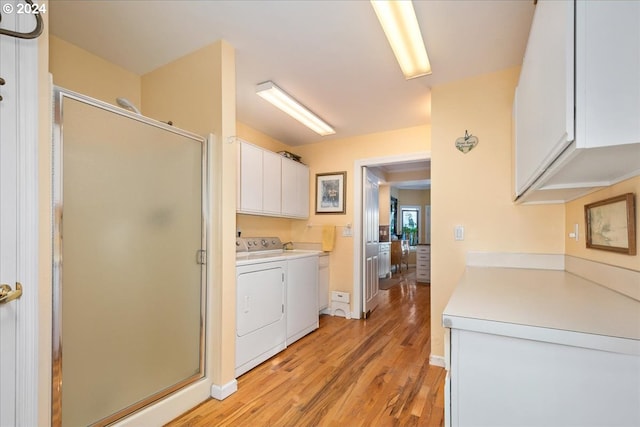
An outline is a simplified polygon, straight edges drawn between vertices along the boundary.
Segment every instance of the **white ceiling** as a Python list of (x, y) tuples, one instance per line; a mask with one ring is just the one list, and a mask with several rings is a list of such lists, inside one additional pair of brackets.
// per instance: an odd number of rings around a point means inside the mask
[[(432, 86), (521, 64), (534, 8), (533, 0), (477, 0), (413, 1), (434, 74), (406, 81), (368, 1), (186, 1), (52, 0), (48, 9), (51, 33), (59, 37), (140, 75), (222, 38), (236, 48), (237, 96), (237, 120), (292, 146), (421, 125), (430, 122), (430, 90)], [(279, 111), (255, 94), (255, 85), (267, 80), (272, 80), (335, 127), (336, 135), (321, 137)]]

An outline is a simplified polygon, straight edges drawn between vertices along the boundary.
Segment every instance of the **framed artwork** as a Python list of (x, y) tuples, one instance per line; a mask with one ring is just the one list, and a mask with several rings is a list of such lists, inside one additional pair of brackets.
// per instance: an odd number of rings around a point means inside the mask
[(316, 214), (343, 214), (346, 212), (345, 199), (346, 172), (333, 172), (329, 173), (316, 174)]
[(633, 192), (585, 205), (586, 237), (586, 247), (632, 255), (636, 254), (635, 200)]

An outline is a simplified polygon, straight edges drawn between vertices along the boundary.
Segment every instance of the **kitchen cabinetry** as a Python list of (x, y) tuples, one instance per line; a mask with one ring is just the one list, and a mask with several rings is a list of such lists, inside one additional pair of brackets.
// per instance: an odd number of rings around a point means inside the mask
[(328, 253), (324, 253), (318, 257), (318, 311), (321, 312), (328, 310), (329, 306), (330, 273), (330, 258)]
[(296, 218), (308, 218), (309, 212), (309, 170), (307, 166), (283, 157), (278, 154), (246, 142), (239, 140), (238, 164), (237, 212), (256, 215)]
[(386, 278), (391, 276), (391, 242), (380, 242), (379, 245), (378, 270), (378, 274), (379, 278)]
[(447, 357), (446, 418), (452, 426), (481, 425), (503, 426), (526, 425), (626, 426), (640, 423), (640, 302), (567, 272), (559, 271), (506, 268), (468, 267), (443, 312), (443, 324), (450, 329)]
[(289, 217), (307, 218), (309, 214), (309, 169), (307, 166), (295, 161), (284, 158), (282, 158), (282, 215)]
[(524, 202), (560, 202), (574, 199), (594, 190), (640, 174), (640, 61), (640, 2), (574, 1), (555, 1), (546, 0), (537, 4), (514, 102), (515, 134), (515, 182), (516, 200)]
[[(311, 256), (302, 258), (292, 259), (288, 261), (286, 301), (286, 343), (288, 346), (319, 327), (318, 304), (318, 256)], [(316, 271), (316, 275), (311, 273)]]
[(416, 251), (416, 278), (417, 282), (430, 282), (430, 245), (422, 244), (418, 244)]

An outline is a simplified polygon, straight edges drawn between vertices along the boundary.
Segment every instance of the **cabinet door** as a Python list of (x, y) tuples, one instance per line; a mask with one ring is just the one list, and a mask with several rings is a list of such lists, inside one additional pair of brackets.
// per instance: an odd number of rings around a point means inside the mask
[(244, 212), (261, 212), (263, 204), (263, 176), (262, 151), (260, 148), (250, 144), (240, 142), (239, 147), (238, 195), (238, 205), (237, 210)]
[(514, 112), (515, 116), (515, 160), (516, 168), (515, 181), (516, 195), (522, 194), (567, 145), (574, 140), (574, 23), (574, 1), (547, 0), (538, 2), (533, 20), (516, 95)]
[(576, 138), (577, 148), (587, 148), (636, 143), (640, 143), (640, 2), (636, 1), (619, 2), (597, 1), (577, 2), (576, 11)]
[(309, 215), (309, 168), (301, 163), (286, 159), (282, 159), (282, 215), (300, 218), (307, 218)]
[(281, 172), (282, 156), (276, 153), (265, 150), (262, 151), (263, 171), (263, 176), (261, 184), (263, 188), (263, 204), (262, 209), (264, 213), (279, 215), (281, 212), (282, 193), (281, 188)]
[(319, 320), (318, 313), (318, 257), (314, 256), (290, 260), (288, 261), (287, 272), (287, 279), (286, 326), (287, 345), (291, 345), (290, 344), (313, 330), (317, 329)]

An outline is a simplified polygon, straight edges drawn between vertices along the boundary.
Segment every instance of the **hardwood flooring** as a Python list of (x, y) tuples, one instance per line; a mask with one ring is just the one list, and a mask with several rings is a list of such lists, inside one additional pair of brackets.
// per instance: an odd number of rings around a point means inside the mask
[(406, 278), (406, 272), (399, 284), (379, 293), (379, 304), (367, 320), (352, 320), (324, 315), (320, 319), (320, 328), (292, 345), (285, 350), (237, 379), (239, 391), (222, 401), (210, 399), (171, 422), (166, 426), (296, 426), (443, 426), (445, 369), (429, 365), (430, 341), (430, 287)]

